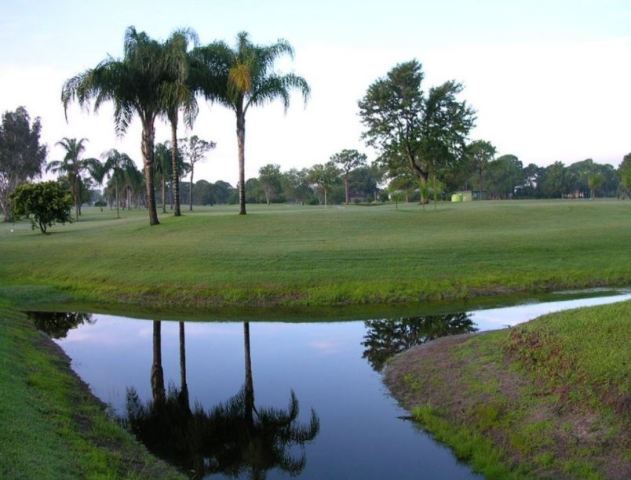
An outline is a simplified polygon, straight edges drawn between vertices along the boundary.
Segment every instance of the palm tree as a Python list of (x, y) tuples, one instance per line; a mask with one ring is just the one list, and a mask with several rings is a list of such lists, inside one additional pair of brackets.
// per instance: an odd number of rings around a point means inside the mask
[(62, 87), (61, 99), (67, 117), (67, 109), (71, 102), (75, 101), (81, 106), (89, 105), (93, 100), (93, 107), (96, 112), (103, 103), (110, 101), (114, 104), (114, 120), (116, 132), (121, 136), (125, 133), (134, 115), (138, 116), (142, 124), (142, 135), (141, 148), (143, 156), (146, 197), (150, 226), (159, 224), (156, 208), (153, 175), (155, 124), (156, 117), (164, 111), (164, 84), (174, 80), (167, 67), (163, 46), (144, 32), (139, 32), (132, 26), (126, 29), (124, 43), (124, 55), (122, 59), (108, 57), (93, 68), (87, 70), (67, 80)]
[(179, 110), (183, 111), (183, 117), (186, 125), (191, 129), (198, 112), (198, 106), (190, 79), (190, 60), (188, 50), (189, 43), (197, 44), (197, 34), (191, 30), (178, 30), (171, 35), (163, 45), (167, 68), (171, 71), (171, 80), (163, 84), (161, 93), (163, 98), (164, 112), (171, 126), (171, 152), (173, 192), (174, 200), (174, 216), (181, 216), (179, 180), (180, 172), (178, 168), (178, 144), (177, 133)]
[(75, 207), (75, 221), (79, 220), (81, 200), (81, 173), (92, 166), (92, 171), (98, 178), (98, 160), (93, 158), (83, 159), (80, 158), (85, 150), (85, 144), (88, 140), (85, 138), (78, 139), (65, 137), (55, 144), (61, 146), (66, 152), (62, 160), (57, 160), (49, 162), (46, 167), (46, 171), (62, 174), (66, 176), (70, 185), (71, 192)]
[(106, 175), (110, 177), (114, 184), (117, 218), (120, 218), (120, 209), (119, 188), (120, 182), (124, 180), (125, 173), (132, 165), (135, 167), (131, 158), (127, 154), (122, 153), (115, 149), (112, 149), (102, 154), (103, 164), (100, 178), (96, 178), (99, 183), (102, 183), (103, 179)]
[(214, 42), (204, 47), (199, 47), (193, 50), (192, 54), (194, 65), (194, 85), (208, 100), (218, 102), (235, 111), (238, 146), (239, 174), (239, 192), (240, 214), (246, 215), (245, 176), (245, 121), (247, 112), (250, 107), (260, 106), (280, 98), (286, 111), (290, 103), (290, 90), (296, 88), (300, 90), (306, 103), (310, 89), (305, 79), (295, 74), (278, 74), (273, 69), (275, 61), (285, 53), (293, 58), (293, 48), (286, 40), (280, 40), (270, 45), (258, 45), (251, 42), (246, 32), (238, 33), (236, 48), (232, 49), (224, 42)]

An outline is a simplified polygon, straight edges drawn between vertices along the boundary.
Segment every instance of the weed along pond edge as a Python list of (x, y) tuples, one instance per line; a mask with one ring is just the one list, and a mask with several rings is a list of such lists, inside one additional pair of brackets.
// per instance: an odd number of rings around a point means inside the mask
[(459, 458), (471, 464), (475, 470), (492, 479), (527, 479), (534, 478), (626, 480), (631, 477), (631, 374), (627, 363), (631, 353), (631, 301), (552, 313), (509, 329), (442, 338), (410, 349), (393, 357), (386, 365), (384, 381), (400, 404), (428, 431), (438, 440), (450, 446)]

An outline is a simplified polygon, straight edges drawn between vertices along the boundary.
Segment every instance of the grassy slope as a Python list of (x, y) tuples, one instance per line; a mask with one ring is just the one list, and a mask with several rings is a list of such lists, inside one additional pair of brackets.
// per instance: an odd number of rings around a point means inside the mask
[(51, 285), (74, 295), (77, 299), (195, 306), (261, 304), (312, 305), (412, 302), (422, 298), (464, 298), (478, 294), (631, 282), (631, 206), (625, 201), (533, 201), (529, 202), (487, 202), (429, 207), (424, 211), (417, 206), (331, 207), (252, 206), (247, 217), (239, 217), (234, 207), (206, 208), (178, 219), (166, 215), (159, 227), (148, 227), (144, 212), (125, 213), (125, 219), (114, 220), (111, 212), (90, 211), (80, 223), (54, 229), (49, 237), (31, 231), (28, 224), (0, 225), (0, 284)]
[(631, 302), (619, 304), (563, 312), (546, 316), (512, 329), (455, 340), (440, 352), (408, 352), (395, 359), (389, 367), (388, 383), (422, 424), (491, 479), (553, 478), (558, 479), (631, 479)]
[(154, 458), (124, 430), (106, 417), (102, 406), (98, 404), (70, 371), (67, 364), (60, 355), (24, 315), (11, 308), (6, 300), (0, 299), (0, 426), (0, 478), (19, 480), (34, 479), (134, 479), (151, 478), (174, 479), (183, 478), (169, 467)]

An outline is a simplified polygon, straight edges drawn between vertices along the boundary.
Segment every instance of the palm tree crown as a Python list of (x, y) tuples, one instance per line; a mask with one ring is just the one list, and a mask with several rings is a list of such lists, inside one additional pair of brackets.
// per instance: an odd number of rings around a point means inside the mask
[(295, 74), (280, 74), (274, 71), (275, 60), (284, 55), (288, 55), (293, 58), (293, 49), (287, 41), (280, 40), (271, 45), (258, 45), (251, 42), (247, 33), (242, 32), (237, 35), (237, 46), (233, 49), (224, 42), (214, 42), (206, 46), (196, 48), (192, 53), (193, 65), (192, 80), (197, 89), (210, 101), (217, 102), (233, 110), (236, 116), (239, 151), (239, 182), (240, 214), (245, 214), (245, 180), (244, 167), (245, 115), (250, 107), (261, 106), (278, 99), (282, 101), (286, 112), (290, 102), (290, 93), (292, 89), (299, 89), (306, 103), (310, 92), (309, 86), (305, 79)]

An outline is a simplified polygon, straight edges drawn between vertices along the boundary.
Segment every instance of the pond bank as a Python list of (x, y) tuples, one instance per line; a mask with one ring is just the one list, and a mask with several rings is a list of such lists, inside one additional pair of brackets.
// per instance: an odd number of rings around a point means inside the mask
[(631, 302), (551, 314), (511, 329), (485, 333), (445, 338), (411, 349), (393, 358), (386, 367), (385, 380), (394, 395), (428, 431), (453, 448), (456, 454), (491, 479), (553, 478), (558, 479), (631, 479), (631, 367), (627, 361), (631, 356)]
[(29, 479), (89, 478), (94, 479), (139, 479), (143, 478), (174, 479), (185, 478), (163, 462), (156, 459), (123, 428), (109, 419), (105, 412), (105, 408), (71, 370), (68, 359), (50, 339), (36, 330), (31, 321), (0, 298), (0, 442), (0, 478)]

